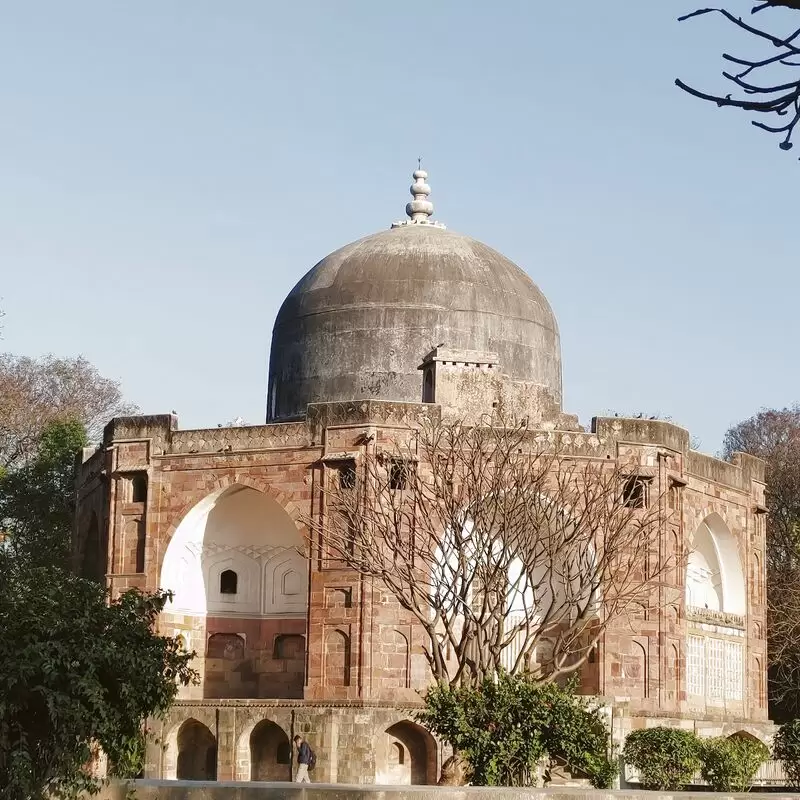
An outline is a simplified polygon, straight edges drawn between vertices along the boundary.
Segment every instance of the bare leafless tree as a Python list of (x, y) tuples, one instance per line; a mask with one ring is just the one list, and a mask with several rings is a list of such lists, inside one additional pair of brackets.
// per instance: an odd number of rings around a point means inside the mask
[(85, 426), (90, 439), (98, 439), (104, 425), (113, 416), (133, 413), (137, 407), (123, 401), (119, 382), (104, 377), (84, 358), (57, 358), (49, 355), (39, 359), (0, 353), (0, 468), (13, 468), (32, 454), (43, 428), (52, 421), (69, 418), (79, 419)]
[(434, 678), (446, 682), (475, 681), (500, 669), (537, 671), (541, 680), (553, 680), (582, 666), (610, 623), (646, 602), (669, 564), (648, 557), (658, 551), (659, 499), (646, 500), (648, 482), (608, 460), (573, 459), (554, 446), (557, 436), (530, 430), (525, 423), (496, 423), (471, 427), (461, 423), (428, 422), (405, 438), (380, 448), (372, 444), (360, 460), (327, 472), (325, 513), (308, 522), (320, 556), (380, 582), (425, 632), (425, 653)]
[[(677, 78), (676, 83), (680, 88), (696, 97), (716, 103), (719, 107), (731, 107), (775, 117), (768, 123), (755, 120), (751, 123), (762, 129), (782, 136), (780, 147), (786, 151), (792, 148), (792, 136), (800, 117), (800, 73), (796, 72), (800, 65), (800, 28), (786, 33), (775, 33), (746, 22), (741, 17), (723, 8), (703, 8), (679, 18), (681, 21), (708, 14), (718, 14), (771, 49), (769, 53), (747, 58), (724, 53), (722, 58), (736, 67), (723, 72), (724, 77), (735, 86), (739, 96), (734, 98), (733, 94), (718, 95), (697, 90)], [(765, 0), (751, 7), (751, 15), (767, 10), (786, 9), (800, 11), (800, 0)]]
[(728, 457), (738, 451), (749, 453), (766, 461), (767, 483), (766, 501), (768, 510), (766, 555), (767, 581), (769, 679), (770, 712), (772, 717), (779, 720), (797, 717), (800, 712), (800, 405), (782, 409), (766, 409), (733, 427), (727, 433), (723, 445), (724, 455)]

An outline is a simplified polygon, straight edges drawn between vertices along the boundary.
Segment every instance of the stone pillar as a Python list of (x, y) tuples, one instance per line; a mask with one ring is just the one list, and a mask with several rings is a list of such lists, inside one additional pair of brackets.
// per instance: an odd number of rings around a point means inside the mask
[(217, 742), (217, 781), (230, 781), (235, 780), (236, 752), (235, 707), (222, 707), (217, 710), (216, 738)]

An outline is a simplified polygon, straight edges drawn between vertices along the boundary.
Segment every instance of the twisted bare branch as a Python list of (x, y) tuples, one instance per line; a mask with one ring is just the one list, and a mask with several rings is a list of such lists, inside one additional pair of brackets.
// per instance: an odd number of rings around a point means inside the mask
[(309, 521), (313, 544), (325, 559), (378, 581), (426, 633), (425, 653), (434, 678), (451, 682), (478, 680), (502, 668), (512, 671), (528, 669), (548, 681), (580, 668), (595, 647), (609, 623), (649, 599), (653, 588), (675, 564), (668, 558), (646, 570), (647, 554), (658, 551), (659, 502), (639, 507), (622, 496), (626, 478), (621, 469), (608, 461), (578, 461), (554, 450), (547, 436), (514, 422), (477, 427), (431, 422), (405, 439), (369, 452), (357, 466), (357, 481), (342, 480), (334, 470), (328, 475), (324, 515)]
[[(777, 66), (795, 70), (800, 64), (789, 59), (800, 54), (800, 50), (795, 43), (800, 35), (800, 28), (785, 36), (776, 35), (747, 23), (724, 8), (715, 8), (700, 9), (678, 18), (682, 21), (709, 14), (719, 14), (738, 28), (778, 49), (779, 53), (763, 58), (750, 59), (723, 53), (723, 59), (746, 68), (738, 73), (722, 72), (723, 76), (746, 95), (762, 95), (765, 99), (756, 101), (727, 94), (723, 96), (698, 90), (679, 79), (675, 80), (676, 85), (689, 94), (703, 100), (716, 103), (720, 107), (731, 107), (779, 117), (789, 116), (788, 122), (781, 125), (769, 124), (753, 120), (752, 125), (769, 132), (783, 134), (780, 148), (787, 151), (793, 147), (792, 137), (800, 116), (800, 75), (788, 81), (760, 85), (743, 80), (752, 74)], [(769, 0), (751, 8), (751, 15), (767, 9), (779, 7), (800, 10), (800, 0)]]

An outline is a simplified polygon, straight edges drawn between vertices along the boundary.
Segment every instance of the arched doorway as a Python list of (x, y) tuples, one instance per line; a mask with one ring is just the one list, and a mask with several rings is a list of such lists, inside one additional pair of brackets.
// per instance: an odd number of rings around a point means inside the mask
[[(304, 553), (304, 539), (290, 515), (277, 501), (257, 489), (237, 484), (211, 494), (190, 510), (175, 530), (164, 555), (160, 585), (174, 594), (164, 612), (175, 615), (184, 626), (188, 616), (205, 647), (204, 660), (197, 664), (203, 676), (201, 695), (207, 698), (301, 698), (303, 693), (305, 657), (279, 658), (273, 645), (277, 635), (305, 637), (308, 600), (308, 560)], [(219, 648), (220, 637), (241, 641), (242, 647)]]
[(386, 729), (383, 743), (385, 750), (383, 761), (385, 765), (376, 777), (377, 782), (389, 785), (431, 785), (436, 783), (437, 775), (437, 750), (435, 741), (429, 732), (415, 723), (405, 720), (393, 725)]
[(250, 736), (249, 742), (250, 758), (250, 781), (291, 781), (291, 746), (288, 736), (280, 726), (269, 720), (263, 720), (255, 726)]
[(217, 746), (215, 738), (209, 729), (197, 720), (191, 719), (183, 723), (178, 732), (177, 739), (178, 756), (177, 761), (177, 779), (182, 780), (216, 780), (217, 764)]

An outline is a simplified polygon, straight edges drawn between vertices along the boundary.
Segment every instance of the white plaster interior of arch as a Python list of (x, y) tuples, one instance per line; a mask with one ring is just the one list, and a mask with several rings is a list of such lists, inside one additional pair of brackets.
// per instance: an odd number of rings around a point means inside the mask
[[(214, 492), (192, 508), (177, 527), (165, 553), (161, 574), (161, 587), (174, 593), (173, 599), (166, 607), (166, 611), (199, 616), (210, 614), (217, 616), (304, 616), (307, 608), (308, 560), (303, 554), (303, 539), (291, 517), (274, 499), (252, 488), (235, 485)], [(227, 569), (235, 570), (238, 577), (237, 594), (225, 594), (220, 591), (220, 574)]]
[(687, 604), (712, 610), (744, 615), (747, 607), (746, 583), (736, 540), (720, 516), (715, 513), (705, 518), (695, 531), (687, 566), (686, 591)]
[[(531, 560), (533, 567), (527, 575), (523, 558), (505, 552), (503, 542), (490, 536), (474, 545), (470, 540), (476, 536), (475, 521), (468, 517), (459, 532), (451, 528), (445, 533), (436, 549), (431, 579), (431, 615), (435, 608), (444, 609), (449, 614), (455, 614), (465, 595), (467, 604), (471, 604), (478, 589), (474, 583), (468, 587), (465, 572), (459, 563), (475, 564), (488, 558), (489, 548), (499, 561), (508, 561), (505, 603), (507, 620), (510, 626), (527, 617), (533, 627), (544, 624), (541, 634), (546, 637), (558, 628), (572, 623), (579, 608), (590, 603), (595, 615), (600, 612), (601, 596), (599, 589), (591, 598), (589, 588), (581, 584), (587, 575), (593, 575), (597, 554), (593, 543), (589, 542), (579, 553), (573, 548), (569, 553), (559, 550), (552, 552), (545, 551)], [(552, 526), (557, 531), (568, 530), (572, 522), (566, 511), (559, 509), (551, 499), (542, 497), (544, 510), (551, 506), (553, 515)], [(504, 660), (512, 664), (528, 635), (522, 631), (505, 648)], [(579, 563), (569, 564), (565, 559), (574, 555)], [(545, 608), (549, 616), (545, 624), (543, 618)], [(465, 543), (456, 542), (459, 535)]]

